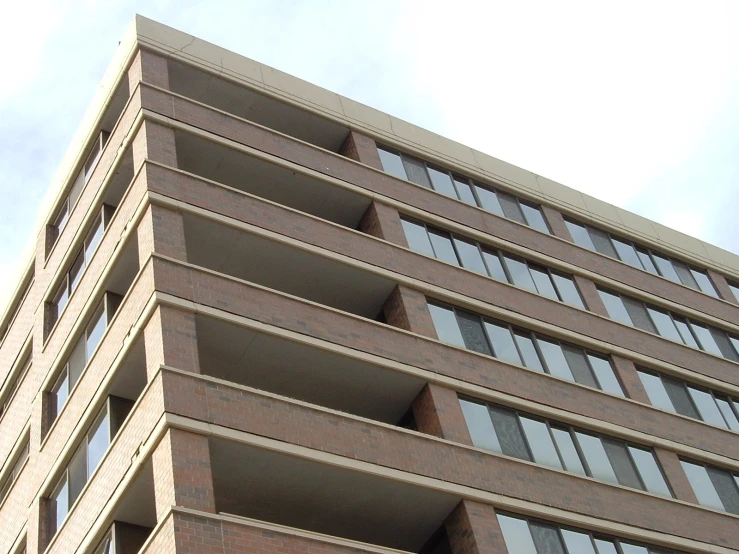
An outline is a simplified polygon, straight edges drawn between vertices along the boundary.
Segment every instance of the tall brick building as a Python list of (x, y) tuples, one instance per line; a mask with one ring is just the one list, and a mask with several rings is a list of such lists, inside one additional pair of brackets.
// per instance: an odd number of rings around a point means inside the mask
[(739, 289), (739, 257), (161, 24), (137, 17), (125, 38), (53, 187), (56, 195), (0, 327), (0, 553), (341, 553), (372, 552), (563, 554), (729, 553), (739, 551)]

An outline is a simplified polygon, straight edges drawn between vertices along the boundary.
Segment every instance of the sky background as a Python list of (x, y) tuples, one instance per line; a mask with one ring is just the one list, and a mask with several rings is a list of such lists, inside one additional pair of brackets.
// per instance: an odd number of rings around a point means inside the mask
[(739, 0), (656, 1), (469, 1), (249, 0), (168, 1), (26, 0), (5, 5), (0, 51), (5, 52), (0, 80), (0, 278), (0, 311), (14, 288), (27, 243), (34, 242), (39, 205), (130, 20), (136, 12), (399, 117), (514, 164), (739, 254)]

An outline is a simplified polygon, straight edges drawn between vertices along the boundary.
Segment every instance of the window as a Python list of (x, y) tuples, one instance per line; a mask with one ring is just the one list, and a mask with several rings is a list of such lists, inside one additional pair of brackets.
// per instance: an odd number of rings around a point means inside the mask
[(521, 516), (498, 513), (497, 517), (508, 552), (512, 554), (676, 554), (675, 552), (627, 542), (616, 538), (605, 536), (580, 529), (565, 527), (552, 523), (528, 518)]
[(519, 287), (533, 293), (542, 295), (554, 300), (564, 302), (581, 309), (586, 309), (573, 278), (545, 267), (497, 250), (472, 240), (452, 235), (446, 231), (428, 226), (423, 223), (405, 218), (400, 218), (410, 248), (415, 251)]
[(620, 396), (625, 396), (608, 358), (588, 351), (580, 347), (561, 342), (506, 323), (482, 317), (471, 312), (430, 302), (428, 304), (439, 339), (444, 342), (497, 358), (506, 362), (553, 375)]
[[(526, 460), (552, 468), (589, 476), (603, 481), (643, 490), (668, 497), (672, 496), (658, 464), (651, 450), (646, 448), (627, 443), (621, 440), (575, 429), (571, 426), (543, 419), (507, 408), (484, 404), (473, 400), (459, 399), (474, 445), (502, 454)], [(485, 422), (486, 411), (492, 425)]]
[(15, 393), (23, 379), (30, 369), (32, 361), (30, 353), (26, 356), (25, 360), (9, 373), (8, 378), (0, 394), (0, 419), (7, 410), (13, 398)]
[(662, 276), (670, 280), (718, 298), (718, 294), (706, 271), (690, 267), (680, 261), (669, 258), (630, 241), (616, 236), (599, 229), (567, 219), (565, 219), (566, 225), (575, 244), (619, 260), (638, 269)]
[(110, 528), (93, 552), (93, 554), (131, 554), (139, 551), (150, 534), (153, 529), (119, 521), (114, 521)]
[(662, 375), (639, 369), (637, 371), (652, 404), (657, 407), (734, 431), (739, 431), (739, 401), (731, 397)]
[(739, 514), (739, 475), (731, 473), (730, 471), (697, 462), (691, 462), (681, 459), (681, 463), (696, 496), (701, 505), (729, 512), (735, 514)]
[(407, 180), (445, 195), (531, 227), (546, 234), (551, 233), (539, 206), (503, 192), (497, 191), (442, 168), (431, 165), (419, 159), (398, 152), (383, 146), (378, 146), (379, 155), (384, 171), (400, 179)]
[(83, 245), (77, 253), (70, 268), (63, 278), (49, 306), (49, 317), (48, 330), (52, 328), (64, 310), (72, 293), (76, 288), (86, 267), (90, 262), (102, 238), (103, 233), (109, 222), (115, 208), (105, 205), (93, 223), (91, 228), (86, 237)]
[(51, 496), (50, 508), (51, 537), (55, 534), (65, 520), (71, 508), (103, 458), (112, 440), (120, 428), (132, 406), (132, 402), (121, 398), (110, 396), (96, 417), (92, 425), (85, 435), (59, 480)]
[(9, 493), (13, 485), (22, 471), (29, 456), (30, 444), (29, 436), (26, 436), (18, 452), (9, 466), (10, 468), (6, 474), (0, 478), (0, 505), (2, 504)]
[(735, 284), (731, 282), (728, 282), (728, 285), (734, 296), (737, 301), (739, 301), (739, 285)]
[(98, 345), (120, 302), (120, 296), (106, 291), (105, 296), (96, 309), (84, 332), (75, 345), (60, 374), (52, 386), (49, 396), (49, 425), (57, 418), (78, 380), (82, 372), (87, 365)]
[(712, 327), (702, 325), (669, 312), (615, 292), (598, 288), (599, 294), (611, 318), (619, 322), (659, 335), (663, 337), (734, 361), (739, 363), (739, 339), (728, 335), (725, 331)]

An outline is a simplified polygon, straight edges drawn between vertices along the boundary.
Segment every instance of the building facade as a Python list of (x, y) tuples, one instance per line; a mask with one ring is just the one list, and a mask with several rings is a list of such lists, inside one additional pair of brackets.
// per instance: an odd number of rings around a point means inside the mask
[(54, 183), (55, 196), (0, 329), (0, 553), (393, 553), (626, 554), (739, 552), (739, 257), (153, 21), (135, 18)]

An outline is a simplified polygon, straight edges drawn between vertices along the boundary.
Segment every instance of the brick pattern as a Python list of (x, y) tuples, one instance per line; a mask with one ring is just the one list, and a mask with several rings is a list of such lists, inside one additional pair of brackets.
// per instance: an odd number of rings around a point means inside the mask
[[(169, 411), (213, 424), (355, 460), (362, 461), (414, 474), (595, 517), (605, 517), (616, 522), (714, 544), (731, 545), (739, 542), (739, 527), (734, 516), (706, 510), (696, 505), (679, 503), (665, 498), (550, 469), (511, 458), (464, 448), (451, 442), (440, 442), (429, 437), (327, 412), (229, 385), (205, 381), (197, 375), (171, 372), (163, 369), (162, 383)], [(198, 395), (206, 395), (205, 410), (195, 415), (190, 399)]]
[(418, 431), (471, 446), (472, 442), (456, 392), (450, 389), (429, 382), (412, 403), (412, 410)]
[(170, 510), (173, 505), (211, 513), (215, 513), (215, 498), (211, 471), (210, 450), (207, 437), (177, 429), (169, 429), (152, 455), (154, 478), (154, 490), (156, 502), (157, 520), (162, 519)]
[(651, 405), (651, 402), (646, 392), (633, 362), (620, 356), (615, 355), (611, 355), (611, 359), (613, 364), (614, 369), (622, 385), (627, 396), (636, 401)]
[(383, 170), (382, 164), (377, 149), (375, 141), (366, 135), (350, 130), (340, 148), (339, 153), (341, 155), (370, 166), (376, 169)]
[(605, 317), (609, 317), (607, 310), (601, 299), (594, 282), (579, 275), (573, 275), (574, 280), (580, 292), (586, 306), (589, 311)]
[(168, 365), (196, 373), (200, 373), (200, 367), (197, 343), (195, 315), (191, 313), (183, 311), (167, 306), (159, 306), (149, 321), (144, 332), (144, 338), (146, 354), (147, 374), (151, 378), (162, 364)]
[(551, 230), (553, 235), (559, 238), (572, 242), (572, 238), (567, 227), (561, 212), (547, 205), (541, 205), (542, 210)]
[(169, 89), (169, 80), (167, 59), (158, 54), (144, 50), (139, 50), (135, 56), (129, 69), (127, 74), (129, 86), (129, 91), (133, 92), (141, 81), (164, 89)]
[(386, 240), (400, 246), (408, 247), (407, 241), (403, 230), (398, 211), (396, 209), (374, 200), (370, 205), (360, 221), (358, 228), (361, 232)]
[(417, 336), (398, 332), (391, 327), (342, 314), (290, 298), (278, 293), (159, 258), (152, 258), (158, 290), (218, 309), (226, 305), (231, 313), (423, 369), (545, 405), (565, 409), (574, 414), (590, 417), (733, 458), (739, 460), (739, 445), (730, 432), (643, 405), (627, 402), (620, 398), (545, 375)]
[(447, 518), (444, 524), (452, 551), (456, 554), (509, 554), (493, 507), (468, 500), (462, 500)]
[(177, 159), (174, 129), (146, 120), (142, 124), (133, 140), (132, 148), (134, 172), (138, 169), (146, 159), (158, 162), (173, 167), (177, 167)]
[(634, 287), (729, 321), (739, 321), (739, 310), (737, 306), (719, 301), (701, 293), (629, 266), (618, 261), (539, 232), (525, 226), (453, 200), (435, 192), (348, 161), (342, 157), (213, 110), (183, 98), (173, 97), (162, 91), (149, 90), (146, 95), (146, 107), (201, 129), (294, 162), (331, 176), (350, 182), (371, 192), (380, 194), (408, 204), (538, 252), (552, 256), (579, 267), (585, 268)]
[(150, 205), (146, 210), (137, 229), (139, 263), (140, 267), (144, 265), (152, 252), (154, 252), (183, 261), (187, 261), (187, 250), (186, 245), (184, 223), (182, 214), (157, 205)]
[(722, 275), (708, 268), (707, 273), (714, 284), (721, 298), (727, 301), (735, 304), (739, 304), (739, 299), (737, 299), (728, 285), (726, 278)]
[(387, 299), (383, 307), (385, 318), (388, 324), (406, 330), (433, 338), (437, 338), (436, 332), (425, 296), (417, 291), (399, 284)]
[(683, 469), (682, 469), (678, 455), (674, 452), (665, 449), (660, 447), (655, 447), (654, 451), (675, 497), (684, 501), (698, 504), (698, 500)]

